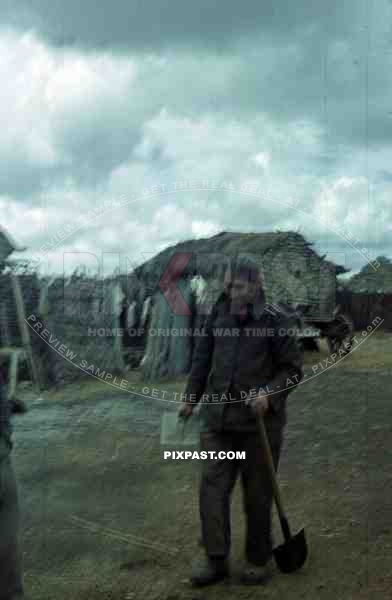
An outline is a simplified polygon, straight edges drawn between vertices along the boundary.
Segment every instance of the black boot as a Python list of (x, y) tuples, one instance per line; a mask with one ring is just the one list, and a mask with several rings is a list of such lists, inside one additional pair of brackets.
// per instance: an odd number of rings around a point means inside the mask
[(241, 574), (241, 582), (246, 585), (258, 585), (267, 583), (272, 576), (272, 571), (270, 561), (262, 566), (255, 565), (249, 562), (246, 563), (246, 565)]
[(205, 556), (202, 560), (195, 563), (190, 580), (193, 586), (201, 587), (202, 586), (206, 586), (222, 580), (229, 575), (229, 567), (226, 559), (213, 559)]

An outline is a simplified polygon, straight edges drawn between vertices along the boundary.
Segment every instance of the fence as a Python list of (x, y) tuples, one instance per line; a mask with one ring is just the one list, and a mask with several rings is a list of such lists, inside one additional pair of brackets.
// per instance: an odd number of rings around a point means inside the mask
[[(27, 329), (33, 354), (38, 366), (40, 383), (66, 383), (85, 376), (87, 368), (94, 364), (94, 369), (114, 374), (121, 371), (124, 367), (121, 344), (121, 339), (117, 336), (99, 337), (89, 334), (89, 330), (106, 329), (113, 330), (114, 326), (119, 327), (112, 309), (113, 301), (113, 282), (108, 282), (104, 291), (102, 282), (77, 278), (58, 278), (48, 286), (46, 282), (34, 274), (17, 274), (27, 320), (30, 325)], [(11, 273), (1, 273), (0, 278), (0, 348), (23, 347), (23, 338), (17, 314), (16, 301), (13, 291)], [(40, 330), (33, 328), (36, 323), (41, 323)]]
[(349, 314), (354, 323), (355, 329), (362, 329), (371, 323), (375, 317), (379, 317), (384, 321), (379, 327), (384, 330), (392, 330), (392, 294), (384, 293), (355, 293), (345, 289), (338, 292), (336, 298), (336, 303), (340, 305), (345, 313)]

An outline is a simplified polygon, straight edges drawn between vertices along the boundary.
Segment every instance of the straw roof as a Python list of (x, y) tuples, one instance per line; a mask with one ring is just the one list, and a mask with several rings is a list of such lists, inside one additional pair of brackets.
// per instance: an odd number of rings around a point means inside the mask
[(348, 289), (355, 293), (392, 293), (392, 263), (389, 259), (379, 256), (376, 260), (381, 264), (377, 268), (368, 264), (358, 273), (351, 278), (347, 283)]
[(184, 271), (184, 276), (198, 273), (209, 282), (209, 301), (213, 302), (222, 289), (224, 275), (228, 267), (235, 267), (236, 261), (243, 255), (247, 255), (259, 264), (264, 273), (267, 301), (296, 302), (314, 307), (315, 315), (328, 317), (333, 311), (335, 303), (336, 276), (347, 271), (344, 267), (325, 260), (325, 256), (320, 256), (311, 245), (299, 232), (280, 232), (251, 233), (231, 232), (222, 232), (209, 238), (183, 241), (164, 250), (137, 268), (135, 272), (140, 279), (146, 281), (151, 289), (155, 288), (174, 253), (191, 253), (192, 257)]
[(260, 260), (273, 252), (276, 256), (281, 251), (290, 249), (295, 254), (314, 259), (339, 274), (347, 270), (343, 267), (332, 263), (319, 256), (310, 243), (298, 232), (282, 232), (245, 233), (237, 232), (223, 232), (208, 238), (186, 240), (175, 245), (167, 248), (135, 269), (135, 273), (139, 276), (156, 277), (161, 275), (174, 253), (190, 253), (194, 255), (183, 274), (199, 273), (206, 278), (212, 277), (217, 265), (224, 267), (224, 257), (232, 259), (242, 254), (246, 254)]

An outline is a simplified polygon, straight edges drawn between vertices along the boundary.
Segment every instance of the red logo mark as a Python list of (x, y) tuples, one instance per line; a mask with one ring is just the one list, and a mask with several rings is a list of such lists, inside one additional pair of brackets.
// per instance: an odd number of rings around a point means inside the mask
[(190, 316), (192, 312), (184, 298), (177, 284), (190, 260), (191, 260), (193, 253), (175, 253), (172, 257), (166, 269), (158, 283), (158, 286), (161, 290), (173, 313), (178, 316)]

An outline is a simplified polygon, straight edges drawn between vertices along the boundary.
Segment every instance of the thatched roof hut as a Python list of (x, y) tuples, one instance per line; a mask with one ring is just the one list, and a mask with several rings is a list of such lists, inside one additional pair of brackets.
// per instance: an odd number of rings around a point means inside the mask
[[(266, 301), (285, 305), (298, 304), (308, 307), (307, 317), (317, 320), (332, 320), (335, 306), (337, 275), (346, 271), (342, 268), (322, 258), (300, 234), (291, 232), (245, 234), (234, 232), (223, 232), (210, 238), (182, 242), (165, 250), (134, 271), (150, 293), (158, 290), (158, 284), (174, 254), (189, 254), (189, 261), (178, 282), (181, 292), (189, 307), (193, 306), (193, 317), (173, 314), (161, 292), (154, 295), (155, 314), (152, 318), (151, 327), (154, 331), (191, 328), (195, 320), (199, 328), (205, 314), (209, 312), (224, 288), (224, 277), (227, 270), (235, 271), (237, 260), (245, 255), (258, 264), (264, 273)], [(143, 374), (146, 381), (154, 381), (167, 376), (171, 377), (186, 373), (190, 364), (192, 353), (192, 338), (184, 335), (178, 337), (160, 336), (148, 337), (145, 358), (143, 362)], [(190, 277), (197, 274), (205, 279), (206, 287), (200, 299), (192, 298), (192, 285)]]
[(205, 302), (212, 305), (222, 290), (224, 275), (228, 267), (234, 265), (237, 258), (245, 254), (253, 258), (260, 266), (264, 273), (267, 301), (288, 304), (300, 304), (308, 306), (308, 316), (317, 319), (331, 319), (335, 306), (336, 276), (347, 271), (345, 268), (328, 261), (317, 253), (300, 233), (288, 232), (249, 233), (231, 232), (222, 232), (209, 238), (185, 241), (166, 249), (136, 269), (137, 276), (144, 281), (149, 289), (155, 289), (172, 256), (176, 253), (190, 253), (192, 257), (183, 273), (184, 277), (198, 273), (208, 281), (208, 288)]
[(350, 302), (350, 312), (355, 324), (358, 329), (363, 328), (372, 323), (375, 318), (382, 319), (381, 327), (386, 330), (392, 331), (392, 261), (384, 256), (378, 256), (376, 260), (377, 267), (370, 264), (366, 264), (359, 273), (356, 274), (347, 281), (345, 290)]
[[(19, 326), (16, 306), (11, 277), (11, 271), (17, 272), (19, 264), (17, 260), (9, 257), (15, 252), (20, 252), (27, 249), (19, 245), (14, 241), (6, 230), (0, 226), (0, 347), (22, 346), (22, 338)], [(36, 308), (39, 295), (39, 284), (37, 275), (35, 273), (23, 272), (18, 275), (19, 283), (26, 313), (30, 314)]]
[(5, 262), (11, 254), (15, 251), (23, 251), (27, 248), (17, 245), (16, 243), (11, 237), (9, 233), (5, 229), (4, 227), (0, 226), (0, 270), (2, 270), (4, 266)]
[(360, 272), (353, 276), (347, 283), (348, 289), (355, 293), (382, 294), (388, 294), (392, 293), (392, 261), (384, 257), (379, 257), (375, 260), (379, 262), (379, 266), (375, 267), (369, 264), (365, 265)]

